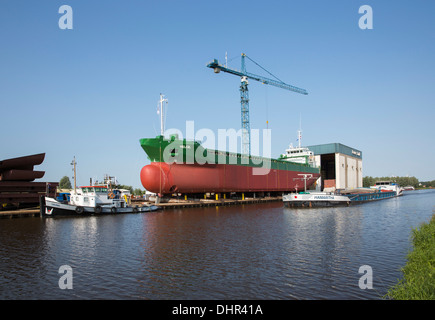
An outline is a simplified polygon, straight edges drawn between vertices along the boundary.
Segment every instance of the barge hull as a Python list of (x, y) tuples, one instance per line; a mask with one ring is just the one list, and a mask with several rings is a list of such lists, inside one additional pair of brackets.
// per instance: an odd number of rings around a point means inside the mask
[(346, 206), (350, 206), (351, 202), (352, 201), (304, 201), (300, 200), (302, 201), (289, 201), (291, 202), (285, 201), (283, 206), (290, 207), (306, 208), (319, 207), (329, 207)]

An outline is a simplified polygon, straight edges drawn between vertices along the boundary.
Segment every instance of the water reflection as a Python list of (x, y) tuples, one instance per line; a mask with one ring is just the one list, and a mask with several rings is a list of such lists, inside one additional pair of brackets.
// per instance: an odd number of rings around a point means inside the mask
[[(412, 229), (430, 218), (435, 202), (433, 192), (416, 192), (414, 196), (409, 196), (345, 208), (287, 209), (281, 203), (161, 211), (142, 214), (76, 218), (25, 218), (0, 221), (0, 299), (250, 299), (379, 299), (400, 276), (400, 267), (404, 265), (410, 245), (409, 236)], [(62, 290), (58, 289), (59, 267), (66, 264), (74, 269), (74, 290)], [(373, 267), (373, 290), (361, 290), (358, 285), (359, 269), (363, 264)]]
[(288, 231), (287, 242), (287, 249), (298, 259), (292, 262), (295, 275), (288, 280), (293, 281), (294, 295), (299, 297), (304, 296), (314, 298), (343, 298), (336, 294), (341, 287), (348, 287), (347, 292), (355, 282), (355, 274), (358, 270), (358, 263), (353, 262), (353, 258), (358, 256), (360, 251), (362, 224), (362, 212), (360, 207), (352, 207), (348, 208), (327, 208), (303, 209), (294, 209), (284, 208), (285, 227)]

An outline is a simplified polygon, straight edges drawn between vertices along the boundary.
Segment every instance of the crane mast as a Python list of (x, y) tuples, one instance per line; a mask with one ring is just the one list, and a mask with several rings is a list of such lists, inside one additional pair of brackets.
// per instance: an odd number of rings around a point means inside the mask
[[(249, 108), (249, 103), (248, 80), (248, 76), (242, 76), (241, 79), (240, 91), (241, 99), (241, 116), (242, 138), (242, 154), (250, 154), (250, 131)], [(246, 74), (246, 69), (244, 55), (242, 55), (242, 59), (241, 66), (242, 72)]]
[[(252, 79), (261, 82), (261, 83), (271, 85), (287, 90), (306, 95), (308, 94), (306, 90), (285, 83), (274, 76), (276, 80), (246, 72), (245, 57), (249, 59), (258, 65), (258, 64), (246, 55), (247, 54), (242, 53), (241, 58), (241, 70), (239, 71), (234, 69), (228, 68), (226, 64), (224, 66), (220, 64), (216, 58), (211, 62), (207, 64), (207, 67), (214, 69), (215, 74), (221, 71), (241, 77), (240, 93), (241, 111), (242, 141), (242, 154), (251, 154), (250, 134), (249, 103), (248, 79)], [(260, 66), (264, 70), (269, 73), (269, 72)]]

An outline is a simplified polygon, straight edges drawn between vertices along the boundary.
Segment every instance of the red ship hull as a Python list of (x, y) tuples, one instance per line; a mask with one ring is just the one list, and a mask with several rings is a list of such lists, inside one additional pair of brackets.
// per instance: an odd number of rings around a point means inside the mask
[[(300, 172), (295, 171), (274, 169), (266, 170), (260, 175), (253, 171), (255, 167), (224, 164), (206, 164), (202, 165), (194, 164), (169, 164), (162, 162), (152, 162), (151, 164), (143, 167), (140, 174), (141, 182), (145, 189), (152, 192), (161, 194), (178, 193), (203, 193), (212, 192), (216, 193), (233, 192), (288, 192), (300, 190), (304, 190), (305, 183)], [(306, 188), (310, 187), (321, 174), (313, 173), (313, 179), (306, 180)]]

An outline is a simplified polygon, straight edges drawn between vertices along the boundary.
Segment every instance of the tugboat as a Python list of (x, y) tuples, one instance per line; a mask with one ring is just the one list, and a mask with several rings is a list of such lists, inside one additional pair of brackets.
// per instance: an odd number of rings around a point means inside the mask
[(111, 190), (106, 186), (96, 185), (94, 186), (85, 186), (79, 187), (72, 191), (70, 197), (70, 201), (60, 201), (54, 198), (44, 197), (44, 200), (40, 207), (42, 216), (76, 215), (82, 215), (128, 213), (135, 213), (153, 211), (160, 209), (156, 206), (129, 206), (125, 196), (121, 196), (121, 190)]
[(93, 185), (76, 187), (76, 164), (75, 157), (71, 164), (74, 165), (74, 188), (71, 192), (68, 199), (62, 200), (58, 198), (47, 197), (42, 196), (40, 200), (40, 210), (41, 216), (83, 215), (127, 213), (134, 213), (154, 211), (161, 208), (153, 205), (135, 206), (130, 206), (130, 199), (122, 190), (116, 189), (112, 189), (110, 181), (107, 181), (109, 185)]

